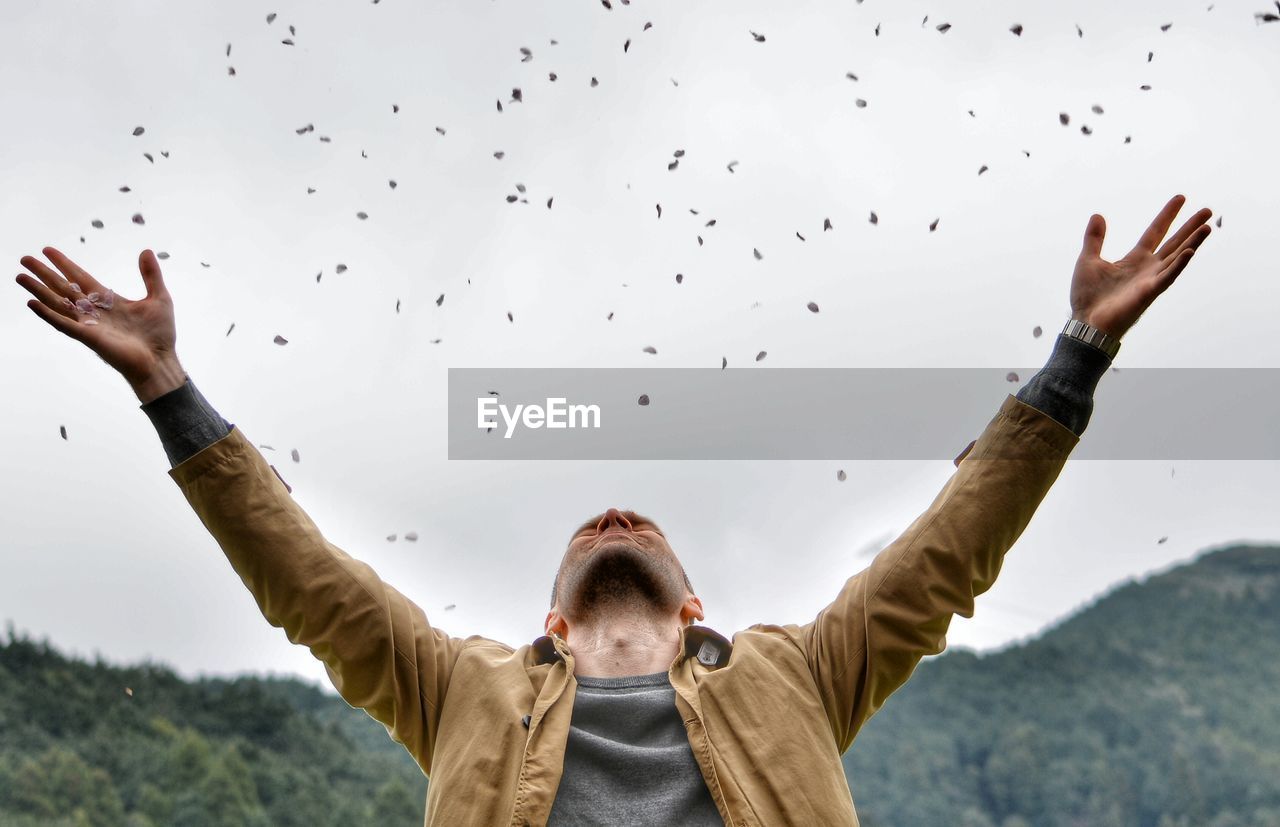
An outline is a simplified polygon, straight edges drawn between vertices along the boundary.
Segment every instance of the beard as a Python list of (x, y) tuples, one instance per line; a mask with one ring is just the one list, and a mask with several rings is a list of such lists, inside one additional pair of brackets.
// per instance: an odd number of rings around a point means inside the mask
[(565, 616), (576, 623), (589, 623), (600, 618), (619, 615), (668, 616), (679, 611), (684, 602), (685, 590), (683, 575), (626, 542), (605, 543), (575, 569), (567, 570), (562, 575), (561, 592), (565, 599)]

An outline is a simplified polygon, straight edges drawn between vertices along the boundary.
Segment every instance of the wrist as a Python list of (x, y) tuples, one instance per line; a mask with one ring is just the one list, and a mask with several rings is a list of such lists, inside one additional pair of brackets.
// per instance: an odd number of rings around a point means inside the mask
[(177, 357), (174, 355), (158, 362), (156, 367), (146, 379), (130, 384), (140, 402), (146, 404), (163, 395), (183, 386), (187, 379), (186, 373), (178, 361)]

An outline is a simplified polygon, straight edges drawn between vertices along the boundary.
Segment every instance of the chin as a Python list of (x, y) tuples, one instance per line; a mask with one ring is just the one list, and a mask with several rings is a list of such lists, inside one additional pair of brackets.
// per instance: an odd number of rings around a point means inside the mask
[(607, 542), (593, 551), (571, 578), (572, 604), (578, 616), (587, 616), (606, 606), (622, 609), (663, 613), (678, 611), (683, 599), (682, 580), (677, 577), (675, 582), (661, 564), (641, 549), (625, 541)]

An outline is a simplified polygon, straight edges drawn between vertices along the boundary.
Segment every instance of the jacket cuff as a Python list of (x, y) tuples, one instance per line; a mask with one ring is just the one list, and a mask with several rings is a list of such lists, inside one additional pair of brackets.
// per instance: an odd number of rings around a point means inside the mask
[(1048, 362), (1017, 394), (1018, 399), (1048, 415), (1071, 430), (1077, 436), (1082, 435), (1091, 417), (1093, 406), (1093, 394), (1102, 376), (1111, 364), (1111, 359), (1100, 349), (1060, 333)]
[(147, 403), (140, 405), (140, 409), (147, 415), (156, 429), (172, 468), (229, 434), (232, 426), (216, 412), (187, 376), (183, 385)]

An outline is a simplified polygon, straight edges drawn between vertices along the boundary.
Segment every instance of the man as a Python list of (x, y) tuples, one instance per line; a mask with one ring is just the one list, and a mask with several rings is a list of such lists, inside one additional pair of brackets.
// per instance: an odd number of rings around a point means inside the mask
[(138, 260), (147, 298), (122, 300), (54, 248), (43, 248), (61, 275), (30, 255), (21, 260), (39, 279), (22, 274), (16, 280), (37, 298), (27, 303), (46, 322), (89, 347), (127, 379), (161, 436), (175, 480), (257, 601), (266, 619), (321, 660), (342, 698), (379, 720), (431, 778), (425, 821), (437, 825), (570, 825), (593, 824), (857, 825), (857, 818), (839, 758), (864, 724), (925, 657), (942, 651), (952, 615), (972, 616), (975, 597), (992, 586), (1003, 560), (1063, 467), (1092, 413), (1092, 393), (1128, 328), (1177, 277), (1211, 231), (1203, 208), (1160, 246), (1184, 200), (1175, 195), (1124, 259), (1109, 263), (1100, 257), (1105, 227), (1101, 215), (1091, 216), (1069, 290), (1072, 315), (1045, 368), (1014, 396), (1007, 397), (986, 430), (955, 461), (957, 470), (928, 509), (806, 625), (755, 625), (727, 639), (702, 625), (703, 607), (661, 529), (648, 518), (611, 508), (585, 522), (571, 539), (556, 578), (544, 636), (517, 649), (481, 637), (453, 638), (430, 626), (423, 611), (361, 563), (327, 541), (249, 440), (208, 405), (177, 361), (173, 306), (154, 254), (145, 249)]

